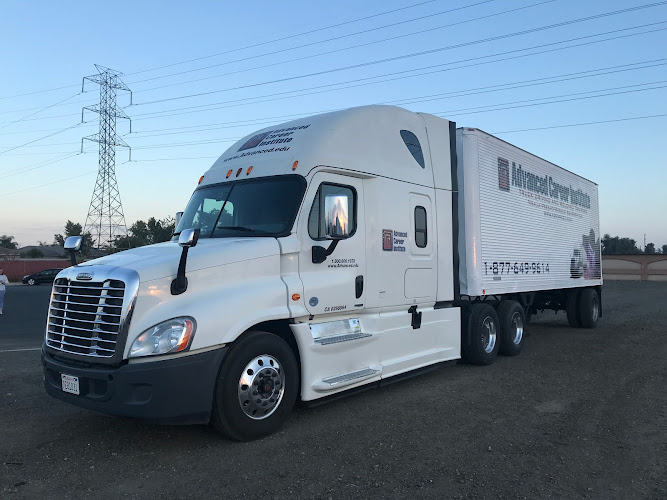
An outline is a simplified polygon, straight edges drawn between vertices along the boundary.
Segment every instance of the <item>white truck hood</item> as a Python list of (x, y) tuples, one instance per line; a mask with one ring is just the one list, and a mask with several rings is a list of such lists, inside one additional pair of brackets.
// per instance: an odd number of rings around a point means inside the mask
[[(280, 254), (280, 246), (275, 238), (266, 237), (254, 238), (214, 238), (200, 240), (197, 245), (189, 250), (186, 269), (186, 276), (189, 271), (196, 271), (217, 266)], [(176, 275), (182, 250), (177, 242), (166, 242), (125, 251), (103, 257), (79, 264), (80, 268), (98, 265), (105, 265), (135, 270), (139, 275), (140, 281), (144, 282)]]

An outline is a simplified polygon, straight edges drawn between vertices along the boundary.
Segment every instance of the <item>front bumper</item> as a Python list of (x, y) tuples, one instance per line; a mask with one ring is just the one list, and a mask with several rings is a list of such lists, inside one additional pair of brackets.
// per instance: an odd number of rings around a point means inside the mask
[[(141, 363), (126, 364), (116, 367), (87, 366), (73, 363), (53, 356), (42, 347), (45, 389), (49, 395), (71, 404), (99, 412), (113, 415), (146, 419), (163, 423), (178, 423), (183, 424), (208, 423), (211, 412), (215, 386), (220, 366), (227, 352), (227, 347), (182, 357)], [(75, 395), (61, 390), (61, 373), (79, 377), (80, 395)]]

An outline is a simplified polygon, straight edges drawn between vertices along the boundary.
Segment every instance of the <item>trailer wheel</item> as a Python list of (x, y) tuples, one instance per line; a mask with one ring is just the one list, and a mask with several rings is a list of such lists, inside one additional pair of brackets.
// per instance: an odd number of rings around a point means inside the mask
[(567, 319), (570, 326), (574, 328), (581, 328), (581, 323), (579, 315), (579, 302), (580, 290), (576, 289), (572, 289), (567, 292), (566, 301), (566, 309)]
[(470, 313), (464, 316), (465, 322), (465, 327), (464, 331), (465, 337), (462, 342), (462, 352), (464, 360), (470, 363), (478, 365), (489, 365), (496, 359), (500, 345), (498, 341), (499, 327), (499, 323), (497, 314), (493, 307), (487, 304), (478, 303), (472, 305)]
[(250, 333), (231, 349), (221, 367), (215, 391), (211, 422), (218, 431), (233, 439), (244, 441), (252, 440), (275, 432), (289, 416), (296, 400), (298, 388), (298, 367), (294, 354), (288, 344), (282, 338), (270, 333), (256, 331)]
[(516, 301), (510, 300), (502, 300), (497, 309), (500, 327), (500, 346), (499, 350), (500, 354), (511, 356), (517, 356), (521, 351), (524, 343), (526, 318), (524, 310), (520, 304)]
[(582, 328), (596, 328), (599, 318), (599, 297), (596, 291), (591, 288), (587, 288), (581, 291), (579, 299), (579, 316)]

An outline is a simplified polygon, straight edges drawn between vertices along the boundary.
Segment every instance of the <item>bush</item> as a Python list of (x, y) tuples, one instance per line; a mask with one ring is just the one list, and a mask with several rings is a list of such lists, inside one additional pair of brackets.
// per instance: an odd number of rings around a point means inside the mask
[(36, 248), (31, 248), (31, 249), (25, 252), (20, 253), (20, 257), (25, 258), (43, 258), (44, 256), (43, 252)]

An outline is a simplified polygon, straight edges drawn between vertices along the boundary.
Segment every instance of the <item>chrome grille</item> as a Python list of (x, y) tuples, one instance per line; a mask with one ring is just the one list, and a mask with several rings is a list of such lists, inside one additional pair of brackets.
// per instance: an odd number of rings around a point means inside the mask
[(107, 280), (100, 282), (74, 281), (59, 277), (54, 284), (47, 326), (46, 344), (51, 348), (68, 353), (101, 358), (109, 358), (114, 355), (117, 344), (117, 338), (120, 332), (123, 302), (125, 291), (125, 282), (118, 280)]

